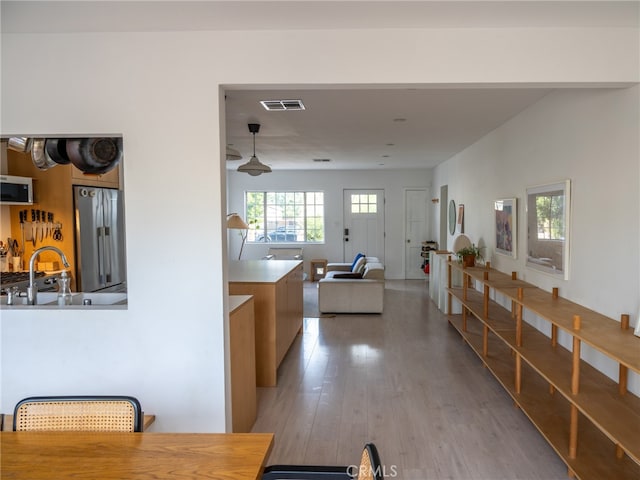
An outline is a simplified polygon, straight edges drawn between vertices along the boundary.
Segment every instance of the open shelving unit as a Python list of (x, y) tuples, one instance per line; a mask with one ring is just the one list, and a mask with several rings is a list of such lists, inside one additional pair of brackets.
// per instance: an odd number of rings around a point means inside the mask
[[(640, 479), (640, 399), (626, 389), (629, 369), (640, 374), (640, 338), (634, 336), (629, 327), (629, 316), (624, 314), (619, 322), (559, 296), (557, 288), (548, 293), (533, 285), (518, 279), (515, 272), (508, 275), (486, 266), (466, 268), (449, 258), (447, 265), (447, 290), (448, 312), (452, 312), (452, 303), (455, 298), (462, 306), (462, 314), (449, 315), (449, 320), (556, 452), (567, 465), (570, 476), (582, 479)], [(582, 342), (619, 363), (619, 375), (617, 383), (580, 358)], [(525, 309), (550, 323), (551, 338), (523, 320)], [(572, 347), (569, 351), (558, 342), (558, 329), (567, 332), (572, 340)], [(455, 268), (462, 272), (462, 287), (452, 287), (452, 272)], [(510, 310), (494, 300), (499, 293), (506, 302), (512, 301)]]

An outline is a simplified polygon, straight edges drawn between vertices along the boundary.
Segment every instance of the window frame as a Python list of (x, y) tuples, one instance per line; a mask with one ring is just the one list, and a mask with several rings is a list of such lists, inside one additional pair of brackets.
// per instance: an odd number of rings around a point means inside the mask
[[(250, 227), (247, 238), (247, 242), (255, 245), (262, 244), (282, 244), (299, 245), (304, 244), (315, 245), (324, 244), (326, 236), (325, 197), (325, 192), (321, 190), (245, 190), (244, 195), (244, 214)], [(314, 224), (316, 230), (320, 228), (320, 240), (309, 240)], [(302, 208), (302, 214), (287, 215), (281, 211), (292, 207), (294, 211)], [(250, 197), (257, 195), (262, 196), (262, 206), (256, 206)], [(283, 232), (283, 239), (270, 239), (270, 233)], [(303, 240), (291, 240), (290, 235), (298, 235), (302, 232)], [(275, 209), (281, 209), (273, 218), (269, 213)], [(297, 195), (302, 195), (302, 202), (295, 203)], [(287, 202), (286, 198), (293, 196), (293, 204)], [(284, 197), (284, 202), (273, 201), (280, 197)], [(257, 210), (261, 211), (260, 218), (256, 218)], [(322, 209), (318, 216), (318, 208)], [(311, 209), (314, 215), (309, 214)], [(290, 223), (292, 228), (287, 228)], [(279, 225), (282, 221), (285, 225)]]
[[(526, 188), (527, 232), (526, 266), (530, 268), (560, 277), (565, 280), (569, 280), (570, 232), (570, 180), (568, 179), (560, 182), (530, 187)], [(539, 231), (540, 219), (536, 202), (537, 198), (547, 196), (552, 198), (563, 198), (562, 212), (558, 217), (562, 223), (562, 232), (551, 238), (539, 237)], [(550, 226), (550, 236), (554, 227)]]

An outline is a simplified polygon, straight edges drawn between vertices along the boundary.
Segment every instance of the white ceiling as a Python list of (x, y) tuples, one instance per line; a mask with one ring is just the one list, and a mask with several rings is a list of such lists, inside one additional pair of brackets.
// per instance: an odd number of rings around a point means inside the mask
[[(258, 123), (262, 126), (256, 137), (256, 156), (274, 169), (384, 169), (433, 167), (461, 151), (545, 95), (549, 89), (521, 88), (413, 88), (343, 89), (226, 91), (227, 142), (243, 154), (243, 160), (227, 162), (227, 168), (236, 168), (252, 156), (252, 136), (248, 129), (247, 123)], [(266, 111), (259, 102), (274, 99), (301, 99), (306, 107), (304, 111)], [(319, 163), (312, 159), (328, 159), (332, 161)]]

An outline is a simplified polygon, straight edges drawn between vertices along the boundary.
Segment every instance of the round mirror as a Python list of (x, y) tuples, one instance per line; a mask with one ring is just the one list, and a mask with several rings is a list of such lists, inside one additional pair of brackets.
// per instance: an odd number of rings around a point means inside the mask
[(450, 200), (449, 205), (448, 217), (449, 227), (449, 231), (452, 236), (455, 233), (456, 225), (456, 206), (454, 200)]

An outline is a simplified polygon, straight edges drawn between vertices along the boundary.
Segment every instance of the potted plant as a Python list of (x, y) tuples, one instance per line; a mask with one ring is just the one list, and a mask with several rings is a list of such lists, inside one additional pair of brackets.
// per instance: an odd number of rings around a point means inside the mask
[(483, 257), (481, 253), (481, 249), (485, 247), (478, 247), (474, 244), (470, 245), (472, 246), (465, 247), (457, 251), (456, 253), (458, 261), (462, 263), (464, 267), (474, 267), (477, 260), (483, 260)]

